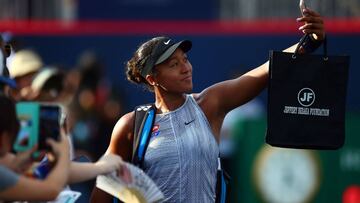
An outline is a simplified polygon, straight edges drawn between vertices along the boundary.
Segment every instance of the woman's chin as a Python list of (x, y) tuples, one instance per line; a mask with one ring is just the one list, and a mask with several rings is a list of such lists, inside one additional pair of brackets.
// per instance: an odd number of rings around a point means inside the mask
[(191, 85), (190, 87), (186, 88), (187, 89), (183, 92), (187, 93), (191, 93), (193, 90), (193, 86)]

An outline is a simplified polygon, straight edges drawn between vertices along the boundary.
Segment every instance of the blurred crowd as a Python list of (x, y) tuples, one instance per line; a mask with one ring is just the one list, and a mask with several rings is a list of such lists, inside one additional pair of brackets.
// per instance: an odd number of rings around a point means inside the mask
[[(41, 194), (37, 197), (35, 193), (22, 195), (16, 194), (14, 199), (11, 188), (17, 188), (15, 191), (23, 191), (16, 187), (23, 186), (22, 177), (29, 177), (29, 171), (34, 169), (35, 162), (39, 166), (53, 161), (57, 164), (52, 163), (52, 171), (40, 178), (44, 180), (45, 188), (51, 188), (47, 181), (53, 183), (62, 189), (67, 188), (71, 191), (68, 186), (73, 183), (76, 190), (82, 192), (82, 200), (76, 202), (87, 202), (96, 176), (102, 174), (111, 172), (119, 169), (122, 162), (120, 157), (115, 155), (104, 155), (111, 136), (112, 129), (122, 112), (122, 102), (110, 82), (106, 79), (104, 71), (105, 68), (95, 53), (86, 51), (80, 56), (77, 63), (71, 68), (66, 68), (58, 64), (45, 64), (43, 58), (34, 50), (20, 47), (15, 39), (0, 35), (1, 54), (0, 83), (1, 90), (0, 95), (1, 122), (0, 135), (1, 152), (0, 157), (0, 176), (10, 178), (0, 185), (0, 201), (5, 200), (50, 200), (57, 196), (59, 191), (53, 196), (45, 196), (53, 193)], [(15, 114), (15, 105), (20, 102), (36, 102), (50, 104), (55, 104), (61, 106), (62, 114), (65, 119), (62, 129), (67, 141), (61, 140), (57, 143), (50, 144), (52, 148), (51, 152), (34, 161), (33, 152), (37, 150), (35, 148), (23, 153), (15, 153), (13, 147), (17, 134), (21, 126)], [(30, 182), (30, 188), (36, 188), (37, 184)], [(68, 159), (62, 158), (64, 153)], [(6, 124), (11, 121), (14, 125)], [(70, 165), (65, 164), (69, 159)], [(22, 159), (26, 161), (13, 161)], [(54, 180), (60, 178), (64, 180)]]
[(111, 82), (105, 78), (105, 68), (96, 54), (90, 51), (85, 51), (80, 55), (77, 63), (71, 68), (64, 68), (64, 66), (57, 64), (45, 64), (41, 56), (34, 50), (26, 48), (17, 47), (18, 42), (10, 38), (7, 43), (11, 46), (11, 53), (7, 60), (10, 77), (16, 81), (17, 87), (10, 90), (11, 97), (18, 101), (27, 101), (54, 102), (62, 104), (65, 108), (67, 119), (67, 125), (75, 146), (77, 155), (86, 155), (93, 159), (98, 159), (106, 149), (109, 141), (112, 129), (122, 112), (122, 103), (116, 91), (114, 91)]

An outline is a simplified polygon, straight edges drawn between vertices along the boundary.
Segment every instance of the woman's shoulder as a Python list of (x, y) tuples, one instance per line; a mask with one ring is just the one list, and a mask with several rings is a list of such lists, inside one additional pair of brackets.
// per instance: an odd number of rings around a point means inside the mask
[(125, 114), (118, 120), (113, 129), (112, 135), (111, 136), (112, 142), (118, 142), (131, 141), (132, 139), (133, 130), (134, 122), (134, 117), (135, 115), (133, 111)]
[(133, 130), (135, 114), (134, 111), (124, 114), (119, 120), (118, 120), (114, 127), (113, 134), (115, 133), (118, 134), (118, 133), (123, 134), (120, 132), (126, 132), (131, 131)]
[(192, 93), (191, 95), (195, 101), (205, 113), (208, 109), (212, 109), (215, 104), (216, 99), (212, 99), (208, 96), (209, 90), (207, 89), (199, 93)]
[(131, 156), (132, 147), (134, 122), (134, 112), (130, 112), (128, 113), (123, 115), (117, 122), (114, 127), (111, 137), (111, 139), (108, 151), (119, 155), (125, 160), (130, 160)]

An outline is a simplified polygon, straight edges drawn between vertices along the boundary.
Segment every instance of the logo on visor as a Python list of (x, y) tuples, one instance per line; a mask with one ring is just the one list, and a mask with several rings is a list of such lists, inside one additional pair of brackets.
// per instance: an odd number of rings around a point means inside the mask
[(170, 38), (168, 41), (164, 42), (165, 45), (168, 45), (170, 41)]
[(306, 107), (310, 106), (314, 103), (315, 99), (315, 94), (313, 90), (309, 88), (304, 88), (300, 90), (298, 94), (298, 101), (302, 106)]

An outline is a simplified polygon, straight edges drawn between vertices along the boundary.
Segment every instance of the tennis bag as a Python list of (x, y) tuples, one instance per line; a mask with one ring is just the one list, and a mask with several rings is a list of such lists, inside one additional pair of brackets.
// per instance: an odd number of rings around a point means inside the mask
[(322, 55), (308, 54), (298, 54), (298, 51), (305, 38), (303, 37), (299, 43), (294, 53), (290, 53), (270, 51), (267, 119), (266, 142), (272, 146), (309, 149), (337, 149), (343, 146), (345, 137), (345, 108), (348, 77), (349, 61), (349, 56), (327, 56), (327, 42), (325, 38), (323, 45), (324, 50)]
[[(136, 165), (141, 168), (143, 163), (144, 156), (151, 137), (152, 130), (156, 114), (156, 108), (154, 104), (147, 104), (145, 105), (140, 105), (135, 108), (135, 117), (133, 145), (132, 162), (135, 166)], [(229, 180), (230, 178), (224, 170), (222, 169), (220, 156), (219, 155), (218, 160), (217, 182), (216, 189), (216, 203), (223, 203), (228, 202), (229, 196), (227, 193), (229, 190)]]

